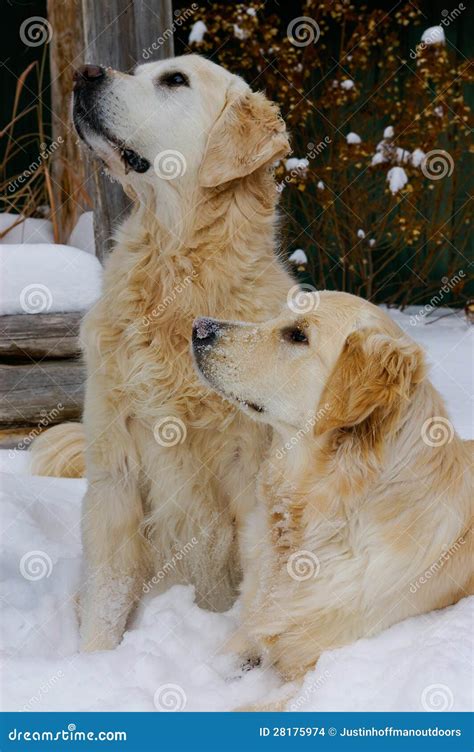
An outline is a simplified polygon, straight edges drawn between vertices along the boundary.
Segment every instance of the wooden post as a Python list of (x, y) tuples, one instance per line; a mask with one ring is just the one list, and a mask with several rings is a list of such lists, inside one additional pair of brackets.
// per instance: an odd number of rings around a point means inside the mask
[[(94, 0), (82, 0), (82, 10), (85, 47), (82, 62), (93, 63), (111, 67), (126, 72), (130, 71), (135, 65), (153, 60), (163, 59), (173, 55), (173, 38), (169, 31), (173, 25), (172, 5), (171, 0), (108, 0), (101, 2)], [(112, 232), (117, 225), (126, 215), (130, 203), (119, 185), (110, 181), (93, 162), (93, 192), (96, 253), (101, 262), (110, 250)]]
[(52, 181), (55, 209), (55, 224), (59, 231), (59, 241), (65, 244), (82, 210), (90, 209), (85, 183), (86, 179), (86, 169), (80, 155), (77, 135), (73, 127), (70, 114), (71, 95), (74, 69), (83, 53), (84, 45), (81, 6), (81, 0), (64, 0), (60, 3), (55, 0), (47, 0), (48, 19), (53, 29), (49, 49), (51, 76), (52, 124), (53, 143), (61, 145), (54, 152), (51, 159)]

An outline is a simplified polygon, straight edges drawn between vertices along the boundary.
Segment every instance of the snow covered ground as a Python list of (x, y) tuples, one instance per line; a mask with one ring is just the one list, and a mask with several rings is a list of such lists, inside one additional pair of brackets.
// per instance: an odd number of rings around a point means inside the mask
[[(164, 594), (146, 597), (119, 647), (114, 651), (86, 655), (78, 653), (78, 631), (74, 599), (80, 576), (81, 557), (79, 519), (85, 481), (33, 477), (28, 474), (26, 453), (1, 452), (2, 483), (2, 630), (3, 666), (1, 683), (2, 707), (7, 710), (139, 710), (227, 710), (249, 703), (291, 694), (288, 710), (394, 710), (466, 710), (471, 709), (473, 598), (465, 599), (453, 607), (405, 621), (376, 636), (324, 654), (315, 669), (308, 673), (303, 686), (284, 685), (275, 673), (258, 668), (243, 672), (236, 657), (220, 651), (238, 621), (238, 607), (223, 615), (203, 611), (194, 604), (192, 587), (175, 586)], [(392, 312), (393, 316), (430, 354), (433, 381), (444, 395), (454, 424), (462, 437), (472, 437), (472, 411), (469, 403), (472, 386), (471, 359), (473, 332), (459, 313), (428, 325), (424, 323), (447, 311), (437, 311), (426, 320), (415, 308), (407, 313)]]

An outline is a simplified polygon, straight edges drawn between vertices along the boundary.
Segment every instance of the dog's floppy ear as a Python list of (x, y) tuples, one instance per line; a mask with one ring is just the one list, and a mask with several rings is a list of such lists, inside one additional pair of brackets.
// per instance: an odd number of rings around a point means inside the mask
[(284, 156), (291, 151), (284, 123), (279, 114), (277, 106), (260, 93), (245, 92), (234, 95), (229, 101), (211, 130), (204, 158), (200, 168), (199, 179), (202, 187), (214, 187), (229, 181), (249, 175), (259, 168)]
[(410, 397), (414, 387), (423, 380), (425, 373), (424, 355), (420, 347), (404, 336), (394, 337), (371, 328), (366, 328), (351, 333), (346, 340), (344, 348), (326, 385), (321, 398), (321, 404), (328, 405), (322, 417), (315, 425), (315, 431), (317, 435), (336, 428), (349, 428), (364, 423), (366, 431), (374, 437), (378, 427)]

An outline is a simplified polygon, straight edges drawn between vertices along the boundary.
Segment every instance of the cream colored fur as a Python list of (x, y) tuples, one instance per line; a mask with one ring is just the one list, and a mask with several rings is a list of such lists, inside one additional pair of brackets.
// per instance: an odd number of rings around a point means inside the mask
[(85, 476), (85, 438), (82, 425), (78, 423), (64, 423), (52, 428), (38, 436), (34, 441), (31, 452), (31, 470), (33, 474), (56, 477), (76, 478)]
[[(198, 368), (208, 383), (248, 415), (273, 428), (273, 442), (258, 477), (258, 505), (246, 518), (243, 536), (243, 624), (229, 647), (261, 656), (287, 679), (299, 678), (316, 663), (321, 652), (376, 633), (405, 618), (447, 606), (474, 591), (472, 442), (463, 442), (450, 426), (442, 399), (427, 377), (423, 352), (380, 308), (345, 293), (324, 292), (307, 296), (302, 314), (288, 310), (264, 325), (214, 322), (215, 339), (194, 344)], [(203, 336), (205, 322), (197, 322), (195, 330)]]
[[(143, 175), (125, 171), (116, 148), (85, 128), (85, 137), (134, 199), (134, 210), (117, 231), (115, 248), (106, 263), (102, 298), (86, 316), (81, 332), (88, 372), (84, 417), (88, 486), (83, 515), (83, 537), (86, 566), (81, 604), (81, 630), (84, 650), (112, 648), (120, 641), (131, 606), (151, 579), (166, 568), (165, 586), (184, 581), (194, 583), (200, 606), (223, 610), (232, 604), (240, 577), (238, 533), (255, 502), (255, 479), (269, 436), (268, 427), (254, 423), (203, 385), (193, 370), (189, 342), (193, 318), (201, 314), (262, 321), (279, 311), (293, 282), (275, 255), (277, 193), (270, 165), (289, 150), (285, 128), (274, 105), (225, 70), (195, 55), (141, 66), (133, 77), (109, 71), (110, 83), (100, 101), (100, 116), (109, 128), (150, 162), (163, 151), (174, 149), (185, 159), (186, 171), (173, 180), (162, 179), (153, 168)], [(161, 75), (168, 70), (184, 71), (191, 81), (187, 89), (162, 91)], [(178, 428), (177, 441), (169, 445), (173, 423)], [(54, 431), (50, 451), (56, 452)]]

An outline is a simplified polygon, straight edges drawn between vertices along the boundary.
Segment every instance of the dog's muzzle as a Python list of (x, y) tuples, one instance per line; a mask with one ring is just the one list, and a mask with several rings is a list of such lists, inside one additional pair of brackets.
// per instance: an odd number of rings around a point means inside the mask
[(244, 399), (232, 393), (227, 393), (216, 380), (216, 374), (212, 366), (212, 358), (208, 358), (223, 332), (233, 326), (231, 323), (219, 321), (211, 318), (203, 318), (196, 318), (193, 324), (192, 339), (192, 348), (197, 367), (200, 373), (211, 386), (223, 396), (255, 413), (261, 413), (265, 412), (263, 407), (253, 402)]
[(102, 92), (108, 78), (106, 69), (101, 66), (87, 64), (76, 69), (73, 75), (73, 121), (78, 134), (83, 141), (87, 144), (87, 130), (92, 132), (108, 141), (113, 147), (117, 149), (125, 166), (126, 172), (130, 170), (139, 173), (144, 173), (151, 167), (150, 162), (135, 151), (122, 141), (117, 139), (108, 130), (102, 121), (98, 104), (98, 95)]
[(219, 322), (213, 319), (201, 317), (196, 319), (193, 324), (193, 331), (192, 335), (193, 345), (199, 348), (211, 345), (216, 339), (220, 330)]
[(100, 66), (86, 64), (81, 66), (74, 71), (73, 77), (74, 85), (73, 87), (74, 91), (82, 87), (87, 87), (91, 85), (96, 85), (105, 79), (106, 72), (104, 68)]
[(219, 392), (222, 396), (226, 396), (220, 387), (219, 382), (219, 374), (214, 361), (214, 347), (218, 341), (222, 332), (221, 330), (227, 327), (225, 323), (211, 318), (201, 317), (194, 320), (192, 332), (192, 350), (194, 358), (194, 363), (197, 370), (211, 388)]
[(207, 376), (207, 370), (206, 357), (211, 351), (219, 336), (222, 324), (214, 319), (208, 318), (196, 318), (193, 324), (192, 337), (192, 349), (197, 366), (203, 375)]

